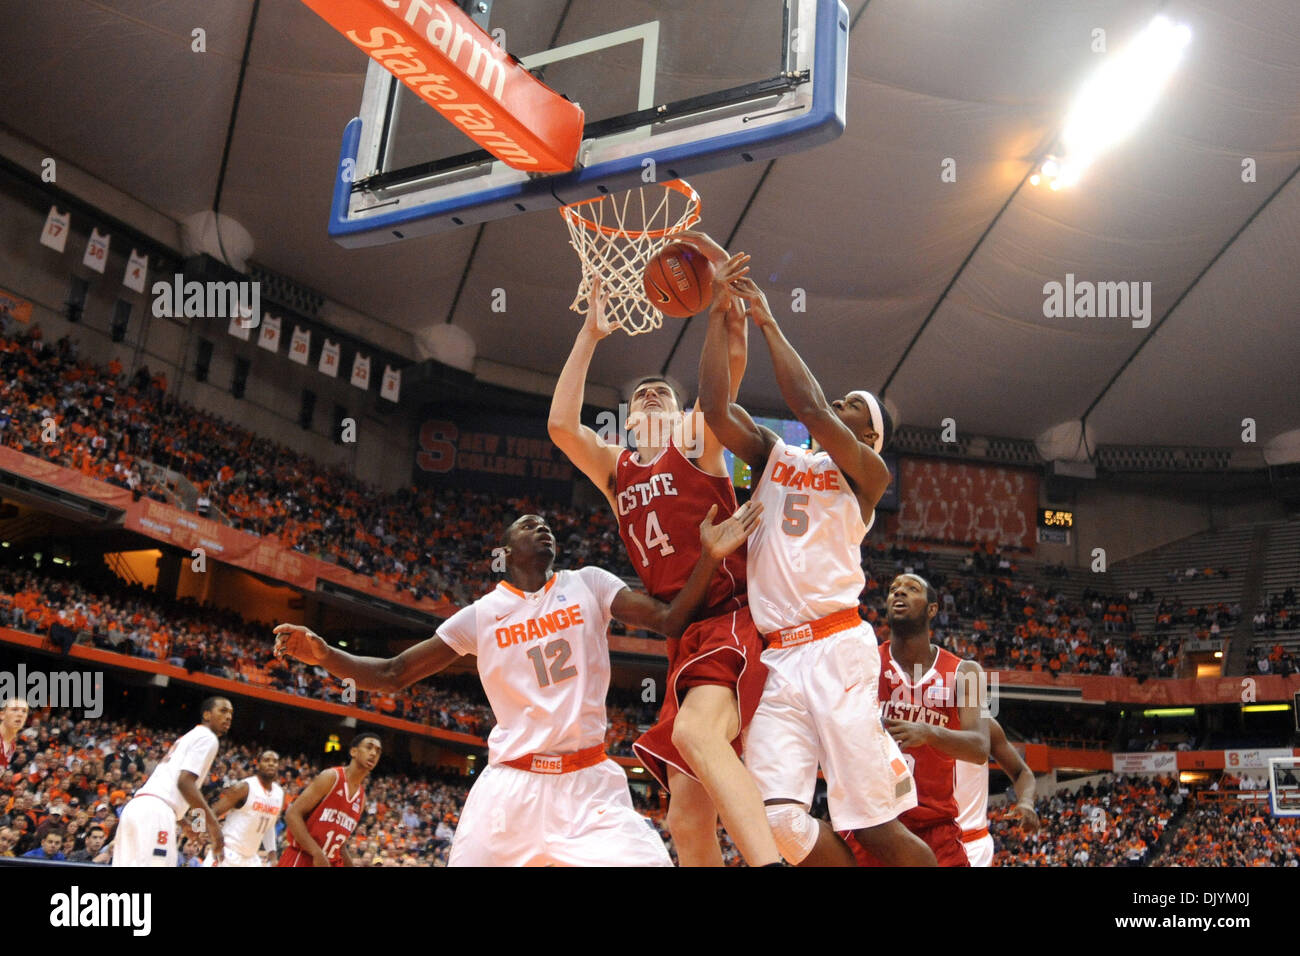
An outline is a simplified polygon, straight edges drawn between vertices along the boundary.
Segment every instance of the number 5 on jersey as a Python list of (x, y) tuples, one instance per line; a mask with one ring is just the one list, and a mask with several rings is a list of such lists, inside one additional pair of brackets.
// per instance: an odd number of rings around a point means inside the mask
[(628, 526), (629, 536), (639, 551), (643, 567), (649, 565), (648, 550), (659, 548), (660, 557), (666, 557), (675, 553), (675, 549), (669, 542), (668, 535), (662, 531), (656, 511), (650, 511), (646, 518), (646, 523), (644, 547), (638, 537), (634, 526), (630, 521)]

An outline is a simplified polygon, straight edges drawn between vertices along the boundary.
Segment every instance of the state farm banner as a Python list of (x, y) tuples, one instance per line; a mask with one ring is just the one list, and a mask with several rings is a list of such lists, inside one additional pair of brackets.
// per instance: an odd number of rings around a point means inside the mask
[(1035, 545), (1035, 528), (1039, 478), (1036, 472), (1026, 469), (976, 465), (931, 459), (903, 457), (900, 461), (896, 484), (899, 489), (899, 512), (886, 517), (885, 530), (906, 540), (963, 547), (973, 547), (991, 541), (999, 548), (1031, 552)]
[(472, 408), (429, 406), (420, 417), (414, 477), (416, 484), (454, 485), (513, 495), (530, 494), (567, 500), (571, 497), (574, 468), (548, 437), (545, 419), (496, 414)]
[(481, 29), (453, 0), (303, 0), (304, 4), (408, 87), (415, 95), (482, 147), (513, 168), (533, 172), (564, 172), (573, 169), (584, 128), (583, 110), (543, 84)]
[(1291, 748), (1258, 748), (1246, 750), (1224, 750), (1224, 768), (1230, 771), (1245, 770), (1265, 770), (1269, 768), (1271, 759), (1278, 758), (1290, 758), (1294, 755)]
[(1177, 771), (1177, 755), (1174, 751), (1149, 753), (1113, 753), (1113, 771), (1117, 774), (1162, 773), (1173, 773)]

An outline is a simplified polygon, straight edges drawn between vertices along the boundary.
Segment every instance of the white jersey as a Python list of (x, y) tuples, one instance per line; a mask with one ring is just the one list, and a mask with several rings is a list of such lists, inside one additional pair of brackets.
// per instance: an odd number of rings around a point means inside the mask
[(957, 823), (964, 833), (979, 830), (988, 826), (987, 809), (988, 796), (989, 766), (987, 762), (982, 765), (957, 759), (955, 766), (954, 794), (958, 807)]
[(200, 724), (178, 739), (134, 796), (149, 795), (159, 797), (170, 805), (178, 821), (191, 808), (179, 791), (178, 781), (181, 771), (189, 771), (197, 777), (197, 786), (202, 787), (218, 750), (219, 742), (215, 733), (204, 725)]
[(274, 827), (284, 804), (284, 791), (278, 783), (273, 782), (269, 789), (263, 787), (256, 774), (245, 779), (248, 786), (248, 794), (242, 806), (232, 810), (226, 815), (222, 828), (224, 841), (227, 852), (232, 850), (243, 857), (256, 857), (260, 846), (274, 852)]
[(605, 702), (611, 676), (607, 635), (613, 598), (627, 586), (612, 573), (591, 566), (554, 574), (540, 591), (528, 594), (502, 580), (495, 589), (449, 618), (436, 634), (457, 653), (477, 655), (479, 676), (497, 722), (489, 737), (489, 763), (498, 764), (535, 753), (566, 754), (604, 744), (607, 724)]
[(865, 584), (860, 545), (875, 518), (864, 524), (858, 499), (827, 452), (813, 453), (787, 445), (778, 438), (751, 498), (764, 506), (764, 518), (748, 543), (747, 572), (749, 604), (757, 629), (762, 635), (815, 620), (848, 608), (855, 608)]

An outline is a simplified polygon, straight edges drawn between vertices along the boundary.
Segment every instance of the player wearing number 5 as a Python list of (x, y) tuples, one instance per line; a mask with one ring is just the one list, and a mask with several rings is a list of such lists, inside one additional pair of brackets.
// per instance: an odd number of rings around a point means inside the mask
[[(858, 615), (858, 600), (865, 583), (860, 547), (891, 477), (880, 456), (891, 429), (884, 410), (874, 396), (859, 390), (831, 403), (776, 324), (761, 290), (748, 278), (743, 254), (719, 269), (700, 368), (701, 408), (712, 431), (758, 475), (752, 500), (764, 504), (770, 516), (750, 542), (748, 554), (749, 606), (766, 646), (761, 658), (769, 670), (761, 701), (745, 735), (746, 763), (763, 797), (780, 853), (793, 865), (853, 865), (852, 854), (843, 840), (809, 815), (819, 763), (827, 780), (829, 813), (836, 830), (850, 830), (881, 859), (896, 865), (935, 865), (935, 855), (895, 818), (918, 803), (915, 785), (896, 743), (882, 730), (876, 694), (880, 663), (875, 633)], [(788, 446), (732, 402), (727, 356), (731, 330), (746, 301), (771, 353), (776, 380), (786, 402), (822, 450), (810, 452)]]
[(603, 753), (607, 723), (605, 704), (610, 678), (607, 632), (611, 616), (631, 626), (679, 635), (704, 600), (708, 583), (723, 558), (741, 545), (757, 523), (761, 508), (747, 508), (715, 526), (712, 508), (698, 531), (701, 556), (689, 581), (670, 606), (630, 589), (611, 573), (595, 567), (555, 572), (556, 538), (539, 515), (523, 515), (508, 528), (504, 539), (506, 578), (496, 588), (446, 621), (433, 637), (391, 659), (359, 658), (333, 649), (305, 628), (279, 624), (276, 653), (287, 653), (355, 681), (359, 688), (396, 691), (443, 669), (460, 655), (475, 654), (480, 678), (497, 722), (489, 737), (489, 764), (469, 792), (452, 845), (449, 866), (604, 865), (671, 866), (671, 861), (653, 826), (633, 809), (624, 772)]
[[(364, 782), (376, 765), (382, 753), (382, 743), (376, 734), (364, 732), (355, 736), (349, 748), (350, 763), (323, 771), (297, 798), (285, 812), (288, 833), (287, 846), (276, 866), (282, 867), (319, 866), (354, 866), (345, 846), (365, 811)], [(294, 628), (305, 638), (312, 633), (304, 628)], [(276, 651), (280, 653), (281, 641), (277, 638)]]

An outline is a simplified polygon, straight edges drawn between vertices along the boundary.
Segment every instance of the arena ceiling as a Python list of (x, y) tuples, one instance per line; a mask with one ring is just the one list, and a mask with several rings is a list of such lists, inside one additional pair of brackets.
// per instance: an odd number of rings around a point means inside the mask
[[(1027, 0), (846, 0), (852, 20), (847, 131), (838, 141), (806, 153), (692, 178), (706, 201), (704, 226), (733, 249), (748, 251), (792, 339), (829, 391), (882, 386), (907, 423), (932, 428), (948, 417), (967, 432), (1026, 438), (1085, 414), (1096, 443), (1222, 446), (1239, 444), (1243, 417), (1256, 419), (1261, 446), (1300, 425), (1300, 6), (1293, 0), (1171, 2)], [(262, 0), (224, 178), (221, 209), (252, 233), (257, 261), (412, 337), (449, 320), (473, 336), (480, 358), (557, 374), (581, 319), (567, 311), (579, 271), (560, 216), (549, 211), (377, 248), (346, 250), (329, 240), (325, 227), (341, 132), (359, 106), (366, 58), (297, 0)], [(212, 207), (253, 3), (248, 0), (4, 0), (2, 124), (26, 140), (176, 220)], [(1067, 106), (1100, 57), (1089, 48), (1093, 29), (1103, 28), (1114, 45), (1159, 12), (1192, 28), (1193, 39), (1166, 92), (1135, 135), (1099, 160), (1075, 188), (1055, 193), (1025, 182), (1057, 138)], [(704, 327), (697, 318), (678, 341), (678, 324), (632, 340), (619, 336), (598, 350), (592, 379), (617, 388), (644, 371), (664, 369), (693, 384)], [(1069, 275), (1081, 280), (1150, 282), (1152, 308), (1149, 328), (1124, 319), (1045, 318), (1043, 285)], [(756, 353), (740, 398), (753, 408), (782, 408), (766, 355)], [(489, 310), (493, 289), (505, 286), (510, 300), (505, 316)], [(789, 314), (795, 287), (807, 290), (807, 313)], [(190, 51), (194, 26), (206, 29), (207, 53)], [(945, 158), (956, 160), (956, 182), (940, 181)], [(1245, 159), (1254, 160), (1255, 182), (1242, 181)], [(702, 24), (701, 43), (726, 23)]]

